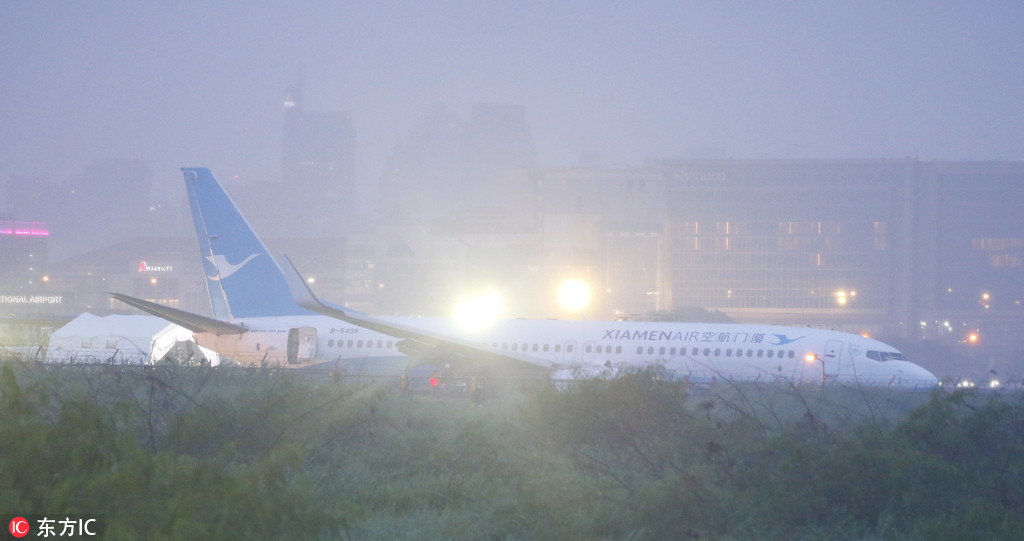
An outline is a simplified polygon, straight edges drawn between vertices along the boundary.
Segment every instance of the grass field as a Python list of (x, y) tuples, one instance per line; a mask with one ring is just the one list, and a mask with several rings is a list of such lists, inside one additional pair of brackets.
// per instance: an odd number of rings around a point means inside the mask
[(965, 392), (905, 393), (876, 389), (732, 385), (697, 387), (638, 374), (609, 381), (583, 381), (559, 390), (541, 381), (481, 382), (483, 399), (472, 402), (468, 393), (401, 392), (394, 385), (340, 384), (322, 376), (294, 372), (166, 366), (148, 367), (57, 366), (5, 363), (0, 376), (0, 508), (16, 514), (100, 514), (104, 519), (106, 539), (925, 539), (1023, 539), (1024, 528), (1024, 402), (1019, 394)]

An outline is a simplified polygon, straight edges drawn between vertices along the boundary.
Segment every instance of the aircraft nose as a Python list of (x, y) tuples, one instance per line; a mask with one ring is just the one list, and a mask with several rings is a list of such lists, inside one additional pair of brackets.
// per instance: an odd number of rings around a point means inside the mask
[(906, 363), (906, 365), (899, 371), (903, 373), (903, 378), (911, 385), (917, 387), (933, 387), (938, 384), (938, 378), (928, 370), (918, 365), (911, 363)]

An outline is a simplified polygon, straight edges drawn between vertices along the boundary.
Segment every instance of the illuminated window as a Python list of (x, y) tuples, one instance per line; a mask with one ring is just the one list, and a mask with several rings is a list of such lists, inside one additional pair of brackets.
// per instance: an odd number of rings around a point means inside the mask
[(972, 238), (972, 249), (983, 251), (1004, 251), (1014, 249), (1019, 249), (1024, 247), (1024, 239), (1016, 238)]
[(1013, 254), (996, 254), (991, 257), (991, 266), (997, 268), (1017, 268), (1021, 267), (1021, 260), (1020, 256)]

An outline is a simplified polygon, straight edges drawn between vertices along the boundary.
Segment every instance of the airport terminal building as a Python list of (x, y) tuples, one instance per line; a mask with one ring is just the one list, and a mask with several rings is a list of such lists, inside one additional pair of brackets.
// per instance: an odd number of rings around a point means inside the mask
[(546, 212), (593, 217), (589, 274), (600, 284), (612, 317), (696, 307), (720, 311), (738, 321), (823, 326), (858, 332), (893, 332), (909, 338), (961, 335), (981, 329), (990, 339), (1010, 340), (1024, 321), (1024, 218), (1019, 211), (1024, 200), (1024, 162), (930, 162), (902, 160), (762, 160), (664, 161), (641, 170), (602, 171), (589, 175), (579, 170), (539, 172), (537, 181)]

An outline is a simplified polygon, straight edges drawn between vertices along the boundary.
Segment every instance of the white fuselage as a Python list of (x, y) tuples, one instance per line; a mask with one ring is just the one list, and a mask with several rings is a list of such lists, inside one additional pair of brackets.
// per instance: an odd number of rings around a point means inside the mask
[[(937, 382), (935, 376), (923, 368), (904, 359), (897, 349), (879, 341), (844, 332), (811, 328), (762, 325), (697, 323), (576, 321), (515, 319), (498, 321), (488, 329), (472, 332), (457, 328), (452, 319), (395, 317), (378, 319), (443, 335), (456, 336), (479, 345), (482, 349), (549, 362), (552, 379), (614, 376), (622, 371), (656, 367), (675, 377), (704, 382), (727, 379), (813, 383), (831, 382), (906, 387), (933, 387)], [(324, 316), (310, 315), (242, 319), (236, 322), (251, 328), (247, 334), (230, 336), (197, 335), (197, 343), (243, 362), (303, 366), (325, 364), (344, 369), (350, 374), (391, 375), (411, 369), (410, 360), (398, 350), (399, 339)]]

